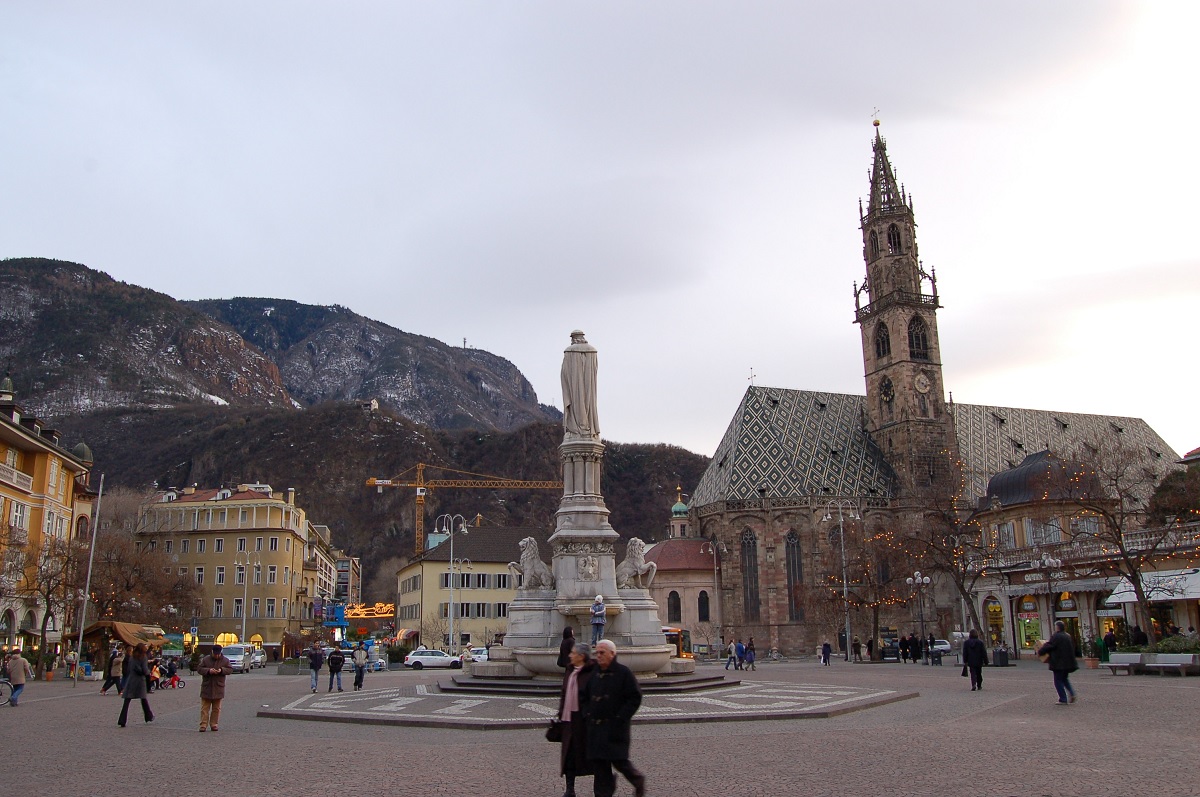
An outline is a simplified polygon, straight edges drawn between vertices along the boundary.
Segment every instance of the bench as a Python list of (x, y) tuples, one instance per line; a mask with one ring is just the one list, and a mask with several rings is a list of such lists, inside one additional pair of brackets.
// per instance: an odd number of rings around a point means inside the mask
[(1156, 670), (1161, 674), (1173, 671), (1183, 676), (1191, 672), (1200, 673), (1200, 665), (1195, 654), (1160, 654), (1147, 654), (1142, 666), (1146, 671)]
[(1131, 675), (1141, 671), (1143, 662), (1143, 654), (1139, 653), (1111, 653), (1110, 660), (1102, 665), (1109, 668), (1113, 676), (1119, 671), (1123, 671), (1127, 674)]

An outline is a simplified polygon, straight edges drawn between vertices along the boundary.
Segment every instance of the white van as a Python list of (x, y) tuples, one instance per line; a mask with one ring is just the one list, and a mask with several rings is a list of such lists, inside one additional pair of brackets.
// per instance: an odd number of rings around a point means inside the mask
[(232, 668), (235, 673), (244, 672), (250, 672), (252, 668), (253, 647), (248, 645), (236, 644), (224, 646), (221, 653), (230, 660), (232, 664)]

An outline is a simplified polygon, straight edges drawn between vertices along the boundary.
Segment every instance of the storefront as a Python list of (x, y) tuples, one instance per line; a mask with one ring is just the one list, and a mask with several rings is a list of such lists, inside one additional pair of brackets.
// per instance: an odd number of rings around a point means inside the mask
[(993, 648), (1007, 643), (1005, 617), (1002, 603), (994, 596), (989, 595), (983, 602), (983, 615), (987, 630), (987, 645)]
[[(1190, 627), (1196, 628), (1200, 614), (1200, 567), (1144, 574), (1142, 580), (1144, 592), (1150, 604), (1150, 615), (1155, 635), (1160, 636), (1171, 626), (1177, 626), (1185, 631)], [(1136, 594), (1128, 578), (1122, 578), (1119, 584), (1105, 601), (1106, 608), (1119, 610), (1126, 623), (1131, 625), (1136, 622), (1133, 607), (1137, 601)]]
[(1041, 614), (1038, 610), (1038, 602), (1034, 595), (1027, 594), (1020, 597), (1017, 601), (1016, 646), (1020, 649), (1031, 649), (1037, 646), (1039, 640), (1043, 639), (1042, 622)]

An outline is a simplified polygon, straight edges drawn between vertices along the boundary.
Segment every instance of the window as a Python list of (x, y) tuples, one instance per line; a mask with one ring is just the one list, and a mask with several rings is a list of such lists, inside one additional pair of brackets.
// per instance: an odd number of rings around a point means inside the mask
[(186, 577), (188, 574), (188, 567), (180, 567), (178, 570), (178, 575)]
[(251, 602), (251, 617), (255, 619), (260, 617), (260, 598), (253, 598)]
[(504, 573), (502, 574), (495, 574), (494, 579), (494, 587), (497, 589), (510, 589), (510, 573)]
[(506, 618), (508, 615), (508, 603), (495, 603), (495, 617), (500, 618)]
[(246, 582), (246, 568), (242, 565), (237, 565), (235, 571), (235, 585), (244, 585)]
[(1093, 538), (1099, 535), (1100, 531), (1100, 521), (1098, 516), (1083, 516), (1070, 519), (1071, 535), (1073, 539), (1087, 538), (1089, 537)]
[(245, 552), (246, 550), (247, 538), (243, 537), (237, 538), (236, 547), (237, 552)]
[(1027, 545), (1037, 546), (1062, 542), (1061, 527), (1056, 519), (1045, 522), (1031, 518), (1025, 518), (1025, 526)]
[(1016, 547), (1014, 525), (1012, 521), (1007, 521), (996, 526), (996, 543), (998, 547), (1009, 549)]
[[(290, 583), (290, 566), (284, 566), (283, 570), (283, 574), (282, 583), (286, 584)], [(258, 569), (261, 570), (261, 567)]]
[(227, 519), (227, 510), (221, 509), (218, 514), (218, 520), (221, 527), (224, 528), (226, 527)]
[(157, 540), (150, 540), (148, 543), (148, 550), (155, 551), (157, 547)]
[(225, 585), (225, 566), (217, 566), (216, 568), (215, 585)]
[(804, 620), (802, 553), (799, 535), (792, 529), (785, 535), (786, 567), (789, 621), (796, 622)]
[(710, 622), (710, 611), (709, 596), (707, 590), (701, 590), (697, 599), (697, 613), (699, 622)]
[(451, 579), (451, 574), (448, 572), (440, 574), (440, 589), (450, 589)]
[(197, 540), (197, 553), (201, 554), (205, 553), (206, 549), (206, 540), (202, 538)]
[(261, 564), (255, 563), (254, 570), (253, 583), (257, 585), (261, 584), (262, 580), (262, 568)]
[(485, 589), (489, 588), (490, 574), (484, 573), (475, 574), (474, 583), (474, 587), (477, 589)]
[(173, 540), (166, 540), (164, 544), (164, 548), (165, 552), (169, 554), (173, 552)]
[(667, 619), (669, 623), (681, 623), (681, 601), (679, 593), (673, 590), (668, 594), (667, 603)]
[(242, 508), (239, 513), (239, 527), (243, 525), (247, 522), (248, 518), (248, 509)]
[(201, 585), (204, 584), (204, 568), (199, 566), (195, 570), (195, 577), (196, 583)]
[(241, 618), (243, 615), (243, 602), (241, 598), (234, 598), (234, 609), (233, 618)]
[(751, 529), (747, 528), (743, 531), (741, 539), (741, 555), (743, 590), (744, 614), (744, 622), (758, 622), (760, 617), (757, 548), (757, 537)]
[(286, 598), (281, 601), (281, 616), (285, 618), (289, 617), (288, 610), (289, 612), (289, 606), (288, 601)]
[(199, 526), (199, 510), (191, 512), (191, 530), (198, 530)]
[(918, 316), (914, 316), (908, 327), (909, 348), (911, 357), (916, 360), (930, 360), (928, 333), (925, 322)]
[(901, 253), (901, 234), (896, 224), (890, 224), (887, 233), (888, 254), (897, 254)]
[(285, 539), (285, 552), (290, 552), (291, 548), (291, 537)]
[(885, 323), (881, 323), (877, 325), (875, 333), (875, 351), (877, 359), (889, 356), (891, 352), (890, 337), (889, 331)]
[(269, 537), (269, 551), (273, 552), (278, 551), (278, 537)]
[(57, 487), (59, 471), (59, 464), (57, 460), (51, 459), (50, 463), (49, 478), (49, 487)]
[(256, 537), (255, 546), (254, 550), (257, 552), (261, 552), (263, 550), (263, 546), (264, 538), (262, 537)]
[(186, 554), (189, 553), (190, 545), (190, 540), (184, 539), (180, 541), (180, 553)]
[(266, 614), (268, 619), (273, 619), (276, 615), (276, 598), (266, 598)]
[(880, 251), (879, 246), (879, 241), (877, 233), (873, 230), (869, 234), (869, 246), (870, 256), (872, 260), (878, 257)]
[(214, 553), (222, 553), (224, 549), (223, 538), (216, 538), (214, 541)]
[(268, 568), (267, 584), (277, 584), (277, 565), (269, 565)]
[(490, 616), (489, 613), (490, 604), (482, 602), (473, 604), (472, 613), (472, 617), (482, 618), (486, 618)]
[(12, 518), (11, 522), (14, 527), (28, 531), (28, 507), (20, 503), (10, 500), (12, 507)]
[(215, 598), (213, 604), (213, 618), (219, 618), (223, 617), (223, 598)]

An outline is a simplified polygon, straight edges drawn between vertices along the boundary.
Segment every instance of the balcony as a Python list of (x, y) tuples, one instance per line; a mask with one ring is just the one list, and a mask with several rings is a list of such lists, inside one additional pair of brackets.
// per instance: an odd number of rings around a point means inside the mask
[(31, 476), (17, 470), (6, 464), (0, 464), (0, 480), (10, 485), (26, 492), (32, 492), (33, 480)]
[(858, 310), (856, 314), (856, 322), (861, 323), (874, 314), (894, 305), (908, 305), (925, 306), (935, 308), (940, 307), (938, 296), (914, 292), (897, 290), (882, 297), (878, 300)]

